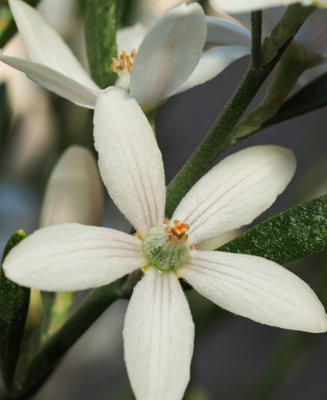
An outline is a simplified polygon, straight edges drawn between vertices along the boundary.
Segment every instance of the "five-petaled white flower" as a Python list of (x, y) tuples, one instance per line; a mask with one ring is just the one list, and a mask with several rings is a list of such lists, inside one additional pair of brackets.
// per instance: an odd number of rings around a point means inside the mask
[(288, 6), (296, 3), (300, 3), (304, 6), (308, 6), (313, 5), (317, 7), (327, 7), (327, 0), (210, 0), (211, 4), (216, 7), (221, 7), (225, 11), (232, 13), (244, 12), (258, 10), (266, 8), (282, 6)]
[(256, 256), (196, 250), (197, 243), (249, 223), (273, 203), (276, 197), (287, 185), (295, 172), (295, 160), (291, 151), (277, 146), (260, 146), (248, 148), (226, 158), (202, 177), (182, 200), (169, 221), (164, 218), (165, 198), (165, 182), (162, 158), (151, 127), (135, 99), (120, 89), (109, 88), (99, 94), (95, 110), (95, 145), (99, 155), (100, 172), (110, 195), (121, 211), (137, 230), (135, 237), (112, 229), (72, 224), (61, 224), (38, 230), (15, 247), (6, 258), (3, 267), (7, 277), (23, 285), (51, 291), (68, 291), (92, 288), (107, 284), (142, 267), (144, 275), (135, 288), (128, 307), (123, 332), (126, 364), (130, 380), (137, 400), (172, 400), (181, 398), (188, 383), (193, 346), (194, 328), (190, 311), (179, 281), (181, 276), (201, 294), (225, 309), (268, 325), (311, 332), (322, 332), (327, 330), (327, 320), (323, 306), (309, 286), (292, 273), (273, 262)]
[[(118, 32), (117, 38), (120, 55), (119, 59), (113, 61), (112, 68), (119, 76), (116, 85), (128, 90), (144, 109), (151, 109), (168, 97), (210, 80), (217, 75), (234, 60), (249, 53), (248, 48), (243, 46), (228, 46), (227, 50), (222, 47), (203, 52), (206, 36), (206, 23), (205, 16), (201, 7), (195, 3), (188, 5), (183, 3), (178, 6), (167, 11), (152, 27), (146, 34), (140, 26)], [(24, 41), (29, 61), (7, 56), (0, 52), (0, 60), (25, 73), (30, 78), (42, 86), (66, 98), (79, 105), (90, 108), (94, 108), (99, 88), (88, 75), (67, 46), (56, 32), (48, 24), (36, 10), (20, 0), (9, 0), (10, 7), (19, 31)]]

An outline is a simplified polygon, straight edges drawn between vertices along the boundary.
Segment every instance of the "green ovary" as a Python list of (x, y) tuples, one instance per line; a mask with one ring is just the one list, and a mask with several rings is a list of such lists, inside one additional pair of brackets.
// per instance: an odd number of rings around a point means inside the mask
[(150, 266), (155, 267), (163, 272), (174, 271), (185, 264), (189, 259), (189, 252), (188, 245), (181, 240), (171, 241), (169, 233), (165, 232), (164, 226), (156, 226), (151, 229), (148, 234), (143, 243), (142, 252), (148, 261)]

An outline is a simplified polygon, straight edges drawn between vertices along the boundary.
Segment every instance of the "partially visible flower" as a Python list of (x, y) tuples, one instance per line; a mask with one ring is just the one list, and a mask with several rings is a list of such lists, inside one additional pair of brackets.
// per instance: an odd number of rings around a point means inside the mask
[[(202, 9), (196, 2), (189, 5), (183, 3), (178, 6), (167, 11), (152, 27), (147, 33), (138, 48), (120, 48), (120, 55), (118, 60), (114, 60), (112, 67), (119, 75), (116, 85), (130, 91), (131, 95), (146, 109), (153, 108), (166, 98), (212, 79), (234, 60), (249, 53), (249, 48), (242, 46), (232, 46), (228, 48), (221, 47), (207, 51), (202, 54), (206, 36), (206, 20)], [(36, 10), (20, 0), (8, 0), (19, 30), (23, 38), (30, 61), (6, 56), (0, 52), (0, 59), (15, 68), (26, 73), (26, 75), (39, 84), (79, 105), (90, 108), (94, 108), (99, 89), (79, 63), (64, 42), (39, 14)]]
[(145, 275), (135, 288), (128, 307), (124, 329), (125, 359), (130, 380), (137, 400), (174, 400), (181, 399), (189, 379), (193, 346), (194, 328), (190, 311), (178, 279), (182, 276), (201, 294), (227, 310), (265, 324), (310, 332), (322, 332), (327, 330), (327, 320), (323, 306), (308, 285), (289, 271), (271, 261), (255, 256), (209, 251), (195, 250), (197, 243), (249, 223), (271, 205), (288, 184), (295, 171), (295, 158), (289, 150), (275, 146), (259, 146), (246, 149), (226, 158), (205, 175), (187, 194), (176, 209), (170, 221), (164, 218), (165, 200), (165, 180), (161, 155), (149, 123), (134, 99), (118, 88), (110, 88), (99, 94), (95, 112), (95, 143), (99, 156), (99, 165), (102, 178), (113, 200), (137, 231), (135, 237), (112, 229), (70, 224), (61, 224), (41, 229), (25, 239), (8, 254), (3, 267), (7, 277), (23, 285), (36, 287), (46, 290), (81, 290), (107, 284), (141, 267)]
[(290, 4), (300, 3), (305, 6), (313, 5), (319, 7), (327, 7), (327, 0), (210, 0), (210, 2), (213, 6), (222, 8), (225, 11), (231, 13), (237, 13), (258, 10), (272, 7), (285, 6), (292, 5)]
[[(41, 89), (25, 78), (21, 73), (2, 63), (0, 65), (0, 82), (5, 82), (8, 92), (8, 96), (13, 124), (11, 126), (11, 133), (8, 137), (7, 145), (4, 157), (6, 174), (20, 175), (20, 176), (28, 172), (44, 162), (45, 158), (54, 147), (56, 143), (55, 130), (56, 122), (46, 93)], [(25, 54), (20, 38), (16, 35), (6, 46), (6, 52), (13, 56), (24, 56)]]
[[(305, 72), (302, 76), (300, 82), (305, 84), (309, 80), (308, 76), (314, 77), (318, 75), (311, 72), (316, 70), (319, 74), (327, 70), (327, 10), (320, 9), (315, 11), (310, 15), (294, 38), (295, 44), (300, 45), (299, 51), (305, 54), (303, 58), (306, 63), (310, 65), (310, 58), (314, 61), (312, 65), (320, 64), (319, 66)], [(207, 39), (207, 44), (214, 46), (227, 46), (231, 45), (248, 46), (249, 49), (251, 45), (251, 40), (250, 21), (249, 14), (239, 14), (240, 21), (230, 18), (225, 14), (221, 14), (219, 18), (207, 17), (208, 28)], [(281, 18), (285, 9), (284, 7), (280, 7), (269, 10), (263, 10), (262, 23), (263, 37), (269, 36), (271, 31)]]
[(96, 164), (94, 158), (89, 150), (81, 146), (74, 145), (67, 149), (58, 161), (50, 176), (47, 186), (43, 201), (40, 219), (40, 227), (44, 227), (55, 224), (73, 222), (89, 225), (100, 225), (102, 221), (103, 205), (103, 198), (102, 185)]

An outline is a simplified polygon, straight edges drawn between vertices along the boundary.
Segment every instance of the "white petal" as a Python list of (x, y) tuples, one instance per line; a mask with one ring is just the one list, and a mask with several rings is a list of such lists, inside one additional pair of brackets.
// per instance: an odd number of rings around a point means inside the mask
[(94, 157), (88, 149), (81, 146), (70, 146), (59, 159), (53, 170), (49, 179), (43, 201), (40, 220), (40, 227), (43, 227), (55, 224), (73, 222), (89, 225), (100, 225), (102, 220), (103, 206), (103, 195), (102, 184)]
[(207, 16), (206, 18), (207, 22), (207, 44), (212, 45), (218, 46), (225, 45), (233, 45), (251, 47), (251, 34), (250, 30), (238, 23), (219, 18), (215, 18)]
[(9, 253), (3, 265), (4, 272), (8, 278), (21, 285), (49, 291), (72, 291), (92, 288), (108, 284), (140, 267), (146, 263), (140, 253), (140, 241), (132, 236), (112, 229), (87, 226), (76, 224), (58, 224), (38, 230), (26, 238)]
[(130, 86), (132, 94), (141, 105), (148, 107), (154, 106), (185, 81), (191, 73), (199, 61), (205, 41), (206, 33), (206, 23), (203, 11), (199, 5), (194, 3), (189, 6), (183, 3), (178, 6), (167, 11), (149, 31), (142, 43), (137, 53), (131, 74)]
[(275, 7), (283, 5), (288, 5), (296, 3), (300, 3), (304, 5), (311, 5), (313, 2), (313, 0), (301, 0), (303, 1), (297, 0), (209, 0), (215, 7), (221, 7), (224, 11), (232, 13), (245, 12), (249, 11), (258, 10), (270, 7)]
[(223, 46), (221, 47), (212, 49), (203, 53), (198, 64), (188, 79), (174, 91), (168, 94), (170, 96), (185, 91), (193, 87), (204, 83), (212, 79), (220, 73), (234, 61), (246, 55), (250, 54), (251, 51), (249, 47), (239, 46)]
[(122, 51), (126, 51), (127, 54), (130, 54), (131, 50), (134, 49), (137, 51), (139, 47), (142, 42), (147, 31), (145, 27), (141, 24), (137, 24), (130, 27), (125, 28), (117, 30), (116, 38), (118, 50), (118, 54), (121, 54)]
[(162, 274), (155, 270), (150, 269), (135, 288), (127, 310), (123, 334), (126, 365), (130, 381), (137, 400), (181, 400), (190, 376), (190, 366), (193, 349), (194, 333), (194, 326), (188, 304), (178, 281), (174, 274)]
[(94, 90), (99, 89), (82, 67), (68, 47), (57, 33), (43, 18), (35, 9), (20, 0), (9, 0), (10, 7), (19, 31), (23, 39), (28, 57), (36, 63), (41, 64), (53, 69), (87, 87)]
[(264, 324), (290, 329), (317, 333), (327, 331), (327, 319), (324, 308), (315, 294), (307, 284), (295, 275), (276, 263), (263, 258), (249, 255), (206, 251), (194, 251), (188, 265), (177, 272), (184, 278), (201, 294), (223, 308), (234, 313)]
[(287, 186), (295, 172), (296, 162), (293, 154), (290, 150), (276, 146), (255, 146), (240, 151), (226, 158), (213, 168), (203, 177), (194, 186), (181, 201), (172, 218), (190, 224), (189, 237), (190, 243), (197, 243), (211, 237), (216, 236), (240, 227), (251, 222), (274, 202), (276, 198)]
[(165, 191), (164, 173), (161, 153), (156, 142), (154, 134), (143, 112), (134, 99), (122, 90), (112, 87), (100, 93), (96, 106), (94, 120), (95, 128), (94, 132), (95, 146), (99, 154), (99, 166), (101, 175), (111, 197), (121, 211), (133, 225), (143, 238), (150, 228), (162, 222), (164, 217)]
[(197, 244), (196, 247), (199, 250), (211, 250), (211, 251), (215, 250), (225, 244), (234, 239), (242, 233), (241, 230), (237, 229), (228, 232), (222, 235), (218, 235), (218, 236), (207, 239)]
[(19, 58), (6, 56), (0, 51), (0, 60), (20, 71), (24, 72), (27, 76), (41, 86), (69, 100), (78, 105), (88, 108), (94, 108), (98, 91), (92, 88), (85, 86), (55, 70), (41, 64), (35, 63), (31, 61), (25, 60)]

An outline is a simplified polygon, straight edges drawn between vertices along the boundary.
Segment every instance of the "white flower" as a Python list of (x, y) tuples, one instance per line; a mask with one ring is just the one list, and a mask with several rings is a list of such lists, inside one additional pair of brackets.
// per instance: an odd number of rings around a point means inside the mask
[[(125, 30), (125, 34), (118, 34), (118, 45), (120, 52), (120, 58), (111, 66), (120, 76), (117, 85), (129, 90), (134, 98), (146, 109), (150, 109), (154, 107), (164, 99), (178, 93), (205, 82), (218, 74), (233, 61), (241, 56), (249, 53), (249, 48), (242, 46), (234, 46), (228, 50), (220, 49), (212, 50), (202, 53), (206, 35), (206, 21), (202, 8), (196, 3), (188, 5), (183, 3), (178, 6), (167, 11), (152, 27), (143, 38), (142, 29), (136, 27), (137, 32), (134, 41), (136, 45), (134, 49), (125, 47), (121, 48), (122, 40), (135, 34), (135, 29)], [(100, 89), (87, 74), (67, 46), (54, 30), (47, 23), (36, 10), (20, 0), (8, 0), (16, 23), (25, 43), (27, 55), (30, 61), (6, 56), (0, 52), (0, 60), (25, 73), (30, 78), (42, 86), (84, 107), (93, 108)]]
[(95, 144), (99, 154), (99, 165), (102, 178), (112, 199), (136, 229), (137, 235), (133, 236), (112, 229), (70, 224), (61, 224), (38, 230), (23, 241), (10, 252), (3, 265), (7, 277), (21, 284), (51, 291), (66, 291), (86, 289), (107, 284), (142, 267), (145, 274), (135, 288), (128, 307), (124, 329), (125, 359), (130, 380), (137, 400), (168, 400), (181, 399), (188, 381), (193, 347), (194, 329), (190, 311), (178, 279), (182, 277), (204, 296), (227, 310), (265, 324), (291, 329), (323, 333), (327, 328), (327, 323), (324, 308), (308, 285), (289, 271), (275, 263), (259, 257), (213, 251), (195, 250), (194, 244), (249, 223), (273, 203), (277, 195), (284, 190), (295, 171), (295, 158), (289, 150), (275, 146), (260, 146), (248, 148), (228, 157), (208, 172), (189, 192), (180, 203), (170, 221), (164, 220), (165, 194), (164, 172), (161, 155), (149, 123), (134, 99), (118, 88), (110, 88), (99, 95), (95, 111)]
[[(294, 41), (302, 47), (307, 57), (313, 57), (318, 64), (320, 56), (321, 60), (319, 65), (305, 72), (300, 79), (300, 84), (304, 84), (321, 74), (327, 70), (327, 26), (326, 22), (327, 16), (327, 10), (320, 9), (313, 12), (308, 18), (295, 36)], [(227, 48), (232, 45), (241, 46), (246, 46), (250, 49), (251, 45), (250, 14), (239, 14), (240, 21), (222, 13), (217, 10), (221, 15), (219, 18), (207, 17), (208, 30), (207, 35), (207, 44), (213, 46), (224, 46)], [(281, 18), (286, 8), (281, 7), (263, 11), (262, 18), (262, 32), (263, 38), (270, 35), (271, 31)]]
[(59, 159), (54, 168), (49, 178), (43, 200), (40, 218), (40, 227), (44, 227), (55, 224), (71, 222), (76, 222), (89, 225), (101, 225), (103, 210), (103, 193), (101, 181), (94, 157), (88, 149), (77, 145), (68, 148)]
[(211, 4), (215, 7), (221, 7), (224, 11), (232, 13), (236, 13), (250, 11), (258, 10), (271, 7), (286, 6), (297, 3), (301, 3), (302, 5), (307, 6), (313, 5), (319, 7), (327, 7), (327, 0), (209, 0)]

